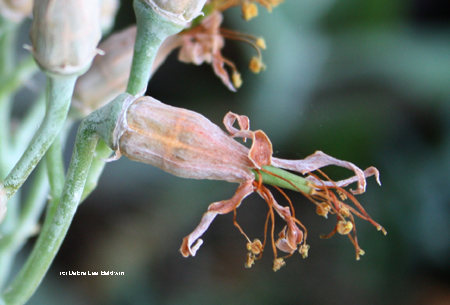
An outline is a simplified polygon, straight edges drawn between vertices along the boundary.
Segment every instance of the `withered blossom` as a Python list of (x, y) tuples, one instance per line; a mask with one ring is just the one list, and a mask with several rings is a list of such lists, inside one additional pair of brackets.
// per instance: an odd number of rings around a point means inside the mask
[[(318, 207), (319, 215), (335, 214), (337, 218), (336, 226), (331, 234), (322, 237), (327, 238), (336, 233), (347, 235), (355, 246), (357, 259), (364, 253), (358, 244), (353, 214), (370, 222), (379, 230), (384, 230), (379, 224), (372, 220), (353, 195), (364, 193), (366, 186), (366, 177), (374, 175), (379, 184), (379, 174), (377, 168), (371, 167), (363, 171), (350, 162), (339, 160), (319, 151), (302, 160), (288, 160), (272, 157), (272, 145), (266, 134), (261, 130), (251, 131), (248, 117), (228, 112), (224, 119), (224, 124), (228, 134), (203, 116), (195, 112), (166, 105), (150, 97), (136, 98), (130, 95), (123, 108), (120, 121), (114, 132), (116, 136), (112, 145), (116, 152), (116, 159), (122, 154), (133, 160), (153, 165), (174, 175), (187, 178), (220, 180), (239, 183), (236, 193), (231, 199), (215, 202), (209, 205), (199, 224), (191, 234), (184, 238), (180, 251), (184, 257), (194, 256), (203, 242), (200, 238), (217, 215), (235, 212), (234, 224), (248, 240), (247, 247), (248, 252), (245, 267), (251, 267), (255, 260), (261, 258), (266, 242), (269, 220), (271, 224), (270, 233), (272, 246), (275, 258), (273, 267), (275, 271), (285, 265), (284, 258), (278, 258), (277, 249), (286, 252), (290, 257), (297, 249), (304, 258), (308, 256), (309, 247), (306, 243), (307, 230), (295, 216), (294, 208), (290, 200), (280, 188), (276, 187), (285, 197), (290, 205), (284, 207), (277, 202), (268, 188), (264, 186), (263, 173), (278, 177), (270, 168), (275, 167), (291, 170), (307, 176), (302, 181), (309, 191), (304, 191), (295, 186)], [(264, 231), (264, 242), (256, 239), (252, 242), (236, 222), (236, 211), (243, 199), (254, 192), (258, 193), (266, 202), (269, 208)], [(335, 182), (331, 180), (318, 169), (329, 165), (335, 165), (350, 169), (355, 175), (347, 179)], [(276, 240), (274, 239), (275, 212), (287, 223)], [(251, 139), (252, 143), (250, 149), (233, 138)], [(354, 182), (358, 183), (357, 188), (348, 192), (342, 188)], [(325, 177), (325, 182), (312, 172), (317, 170)], [(349, 199), (355, 207), (345, 203), (344, 199)], [(239, 129), (233, 126), (237, 120)]]
[[(176, 48), (180, 48), (178, 59), (183, 62), (198, 65), (205, 63), (211, 64), (215, 73), (230, 90), (234, 91), (241, 86), (242, 82), (240, 74), (235, 65), (232, 61), (224, 57), (221, 52), (225, 45), (225, 39), (237, 40), (245, 42), (249, 44), (256, 50), (257, 54), (252, 60), (249, 67), (254, 73), (259, 73), (264, 65), (262, 62), (261, 50), (266, 48), (264, 40), (250, 35), (246, 35), (236, 32), (224, 29), (220, 27), (223, 20), (223, 15), (217, 9), (201, 20), (201, 23), (167, 39), (163, 43), (158, 53), (163, 53), (167, 54)], [(255, 62), (260, 65), (260, 69), (254, 69)], [(231, 78), (226, 68), (227, 66), (231, 71)]]

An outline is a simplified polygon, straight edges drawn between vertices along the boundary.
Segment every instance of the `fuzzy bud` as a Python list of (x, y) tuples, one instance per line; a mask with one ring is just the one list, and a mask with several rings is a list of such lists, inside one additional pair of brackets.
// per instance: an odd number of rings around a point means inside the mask
[(202, 9), (206, 2), (206, 0), (139, 0), (142, 2), (147, 4), (151, 6), (156, 13), (168, 19), (169, 20), (179, 24), (184, 24), (189, 22), (201, 14)]
[(100, 15), (100, 2), (91, 0), (40, 0), (35, 2), (33, 10), (33, 20), (30, 35), (32, 45), (31, 50), (36, 61), (44, 71), (55, 74), (68, 75), (75, 75), (84, 73), (89, 67), (94, 57), (97, 53), (97, 45), (101, 38)]

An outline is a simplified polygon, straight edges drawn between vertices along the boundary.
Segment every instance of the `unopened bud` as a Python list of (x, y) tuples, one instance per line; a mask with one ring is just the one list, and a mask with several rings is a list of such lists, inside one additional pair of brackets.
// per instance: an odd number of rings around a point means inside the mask
[(87, 0), (40, 0), (35, 2), (33, 13), (33, 21), (30, 34), (32, 45), (31, 50), (37, 62), (43, 70), (54, 74), (71, 75), (83, 74), (89, 67), (94, 57), (97, 53), (97, 47), (98, 43), (101, 38), (100, 17), (100, 5), (99, 1)]
[(156, 13), (168, 19), (169, 20), (179, 24), (184, 24), (189, 22), (201, 14), (202, 9), (206, 2), (206, 0), (139, 0), (142, 2), (147, 4), (151, 6)]
[(19, 23), (25, 18), (31, 15), (33, 4), (33, 0), (0, 0), (0, 14), (7, 19), (14, 22)]
[(88, 72), (81, 76), (77, 81), (74, 92), (73, 106), (86, 115), (106, 104), (121, 93), (125, 91), (130, 73), (136, 34), (136, 25), (114, 34), (98, 46), (106, 54), (102, 56), (96, 56)]

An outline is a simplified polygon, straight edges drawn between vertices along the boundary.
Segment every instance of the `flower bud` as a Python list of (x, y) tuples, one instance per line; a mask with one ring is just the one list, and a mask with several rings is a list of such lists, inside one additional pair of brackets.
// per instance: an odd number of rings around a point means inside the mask
[(3, 15), (7, 19), (14, 22), (19, 23), (25, 18), (31, 15), (33, 4), (33, 0), (0, 0), (0, 14)]
[(33, 20), (30, 35), (32, 45), (31, 50), (35, 59), (44, 71), (55, 74), (70, 75), (75, 75), (84, 73), (88, 68), (97, 52), (96, 48), (101, 37), (100, 18), (100, 5), (99, 1), (87, 0), (40, 0), (35, 2), (33, 13)]
[(136, 26), (133, 26), (112, 35), (98, 46), (106, 54), (102, 56), (96, 56), (90, 69), (78, 79), (74, 91), (73, 106), (86, 115), (106, 104), (121, 93), (125, 91), (130, 73), (136, 34)]
[(155, 12), (173, 22), (178, 23), (184, 24), (192, 20), (201, 14), (202, 9), (206, 2), (206, 0), (139, 0), (149, 5), (153, 8)]

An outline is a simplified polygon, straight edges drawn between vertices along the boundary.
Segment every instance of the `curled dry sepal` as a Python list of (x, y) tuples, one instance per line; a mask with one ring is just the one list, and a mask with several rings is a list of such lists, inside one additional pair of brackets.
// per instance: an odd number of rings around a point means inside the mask
[[(132, 160), (153, 165), (177, 176), (196, 179), (212, 179), (240, 183), (239, 187), (231, 199), (212, 203), (195, 230), (184, 239), (180, 250), (183, 256), (195, 255), (203, 241), (199, 238), (207, 229), (217, 215), (236, 211), (244, 198), (254, 192), (258, 193), (268, 204), (269, 210), (264, 231), (264, 243), (257, 240), (250, 241), (235, 220), (234, 223), (248, 240), (248, 252), (246, 266), (250, 267), (262, 255), (266, 241), (269, 219), (271, 223), (270, 235), (275, 257), (273, 270), (278, 270), (284, 263), (284, 258), (278, 258), (277, 249), (292, 255), (297, 249), (303, 257), (307, 257), (309, 247), (306, 243), (307, 230), (295, 216), (293, 205), (283, 191), (277, 188), (289, 202), (289, 206), (282, 206), (275, 199), (269, 189), (264, 186), (263, 174), (274, 176), (291, 184), (315, 204), (319, 215), (327, 217), (328, 213), (335, 214), (337, 218), (336, 226), (332, 233), (323, 237), (328, 238), (336, 232), (349, 237), (355, 247), (357, 259), (364, 253), (357, 243), (354, 215), (370, 222), (379, 230), (385, 230), (369, 216), (353, 195), (364, 193), (366, 186), (366, 177), (374, 175), (379, 183), (379, 174), (376, 168), (371, 167), (363, 171), (350, 162), (339, 160), (318, 151), (303, 160), (285, 160), (272, 157), (272, 145), (266, 134), (261, 130), (251, 131), (248, 117), (229, 112), (224, 119), (224, 124), (229, 134), (200, 114), (184, 109), (168, 106), (148, 96), (137, 98), (130, 95), (125, 101), (114, 132), (113, 147), (116, 151), (115, 160), (123, 154)], [(347, 179), (335, 182), (330, 180), (319, 169), (329, 165), (335, 165), (347, 168), (353, 171), (355, 175)], [(306, 179), (302, 177), (303, 188), (299, 188), (292, 182), (280, 176), (270, 169), (283, 168), (306, 175)], [(287, 224), (279, 234), (279, 238), (275, 242), (274, 235), (274, 219), (275, 211)], [(252, 147), (248, 148), (233, 138), (252, 139)], [(358, 188), (348, 193), (343, 187), (355, 182)], [(316, 170), (327, 180), (325, 182), (312, 172)], [(343, 202), (347, 199), (352, 202), (353, 206)], [(236, 120), (239, 128), (234, 127)]]

